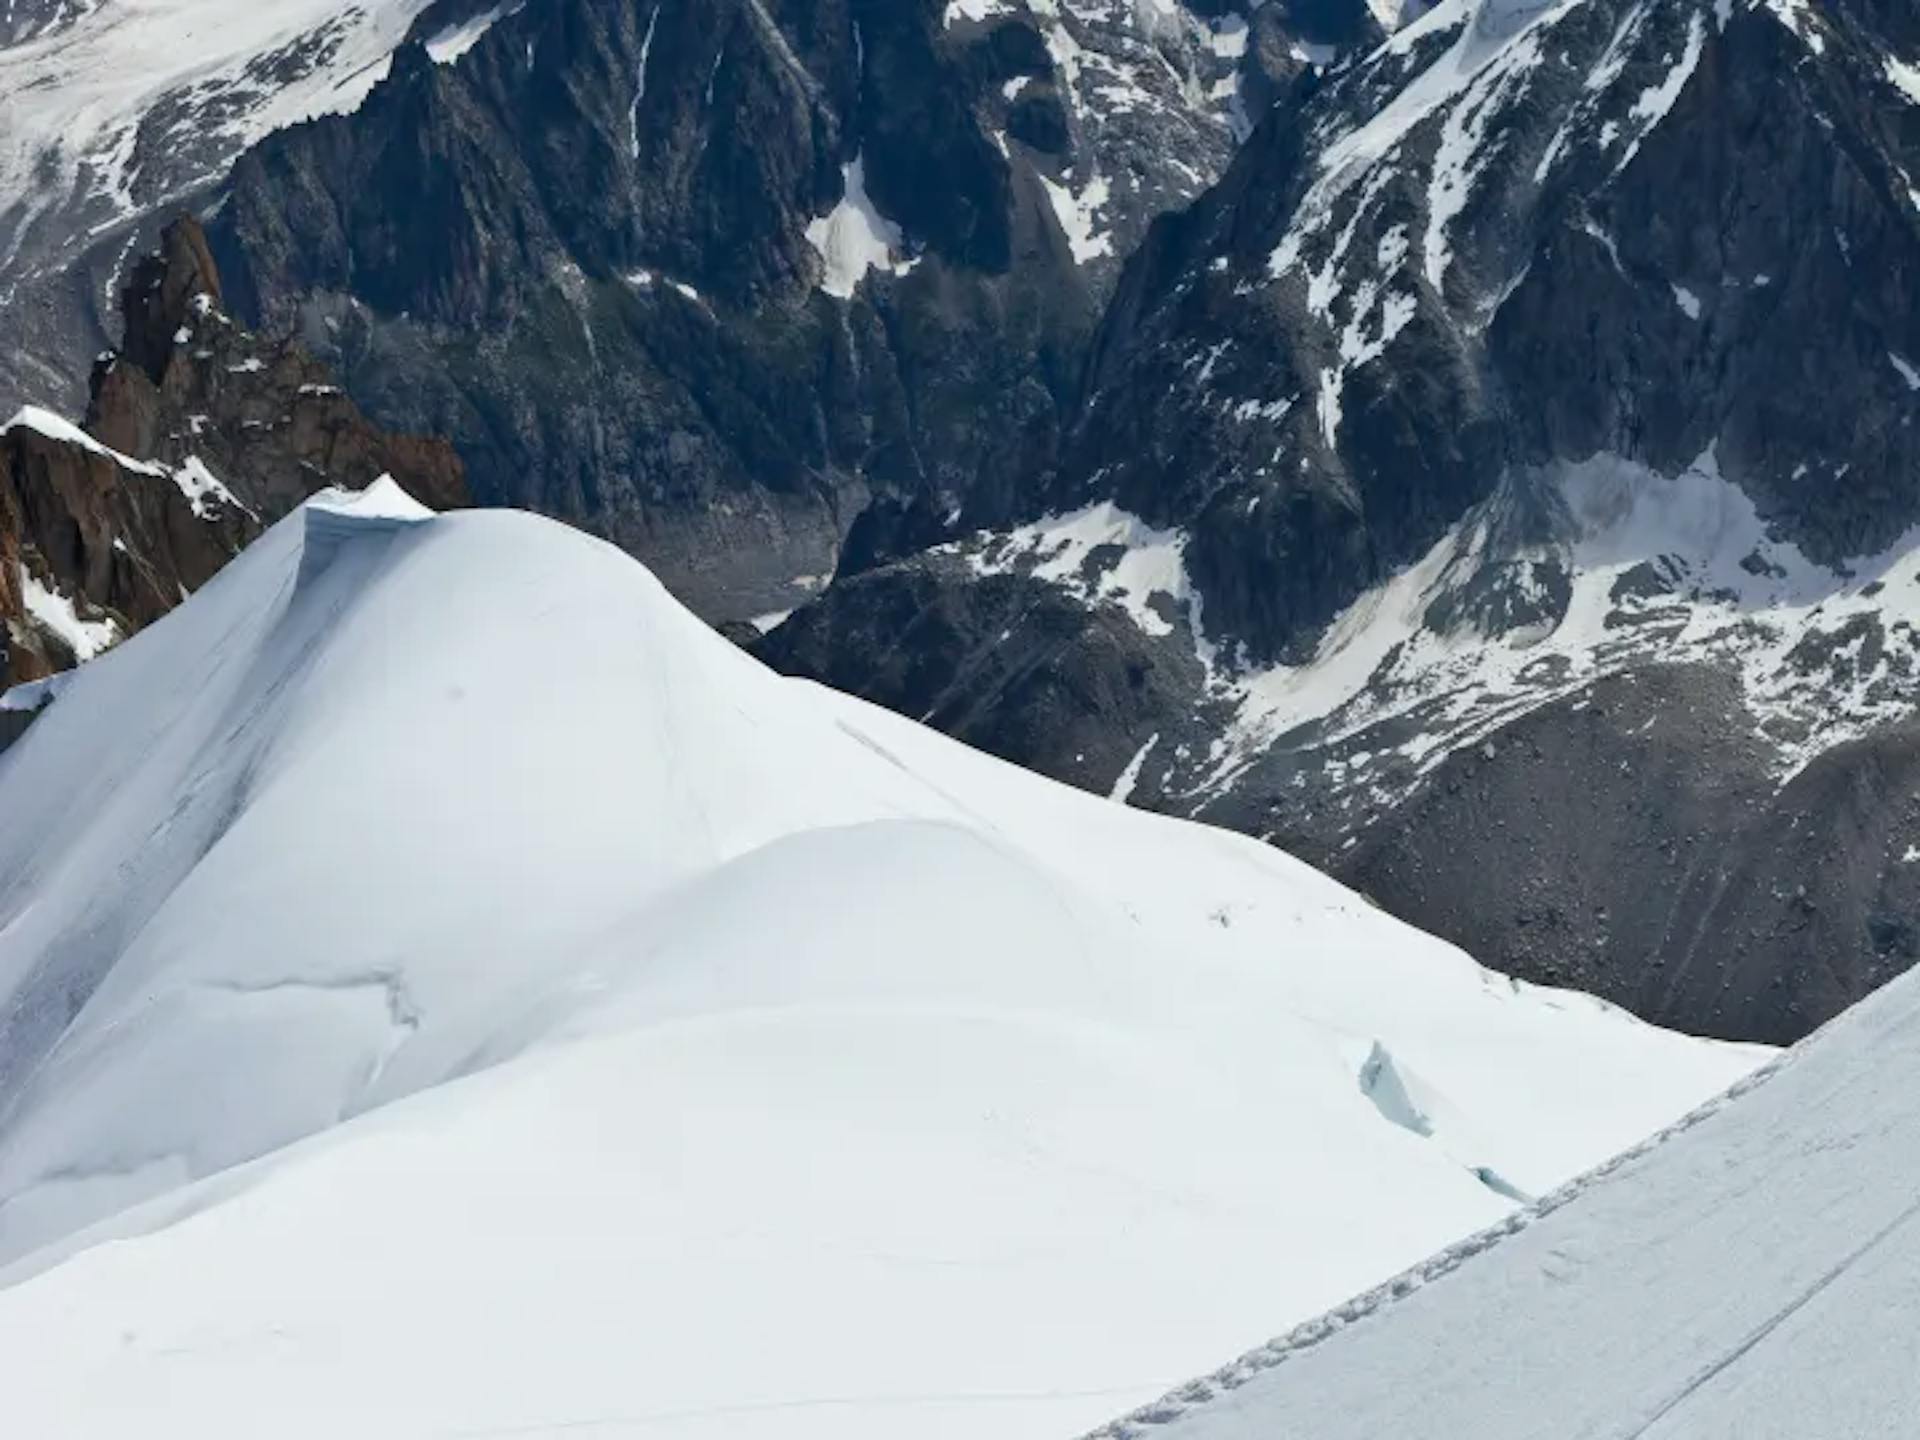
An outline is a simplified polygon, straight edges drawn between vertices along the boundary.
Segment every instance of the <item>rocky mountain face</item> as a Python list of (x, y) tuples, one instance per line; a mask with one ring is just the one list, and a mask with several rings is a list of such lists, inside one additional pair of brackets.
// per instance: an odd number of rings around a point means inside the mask
[(1234, 15), (1117, 0), (1067, 7), (982, 0), (618, 0), (544, 0), (469, 20), (459, 46), (408, 45), (356, 113), (275, 135), (240, 159), (210, 232), (239, 314), (271, 332), (298, 330), (381, 422), (455, 439), (480, 500), (529, 506), (576, 522), (629, 548), (710, 619), (735, 621), (791, 607), (823, 583), (862, 514), (861, 545), (890, 552), (1014, 514), (1024, 477), (1055, 463), (1101, 306), (1153, 215), (1196, 197), (1227, 165), (1247, 75), (1298, 63)]
[(44, 412), (24, 411), (0, 432), (0, 618), (6, 629), (0, 683), (43, 679), (86, 659), (178, 603), (180, 588), (204, 583), (246, 540), (245, 514), (216, 494), (192, 497), (171, 472), (117, 454)]
[[(41, 408), (26, 407), (0, 433), (0, 689), (53, 677), (163, 615), (206, 581), (268, 524), (326, 485), (360, 488), (391, 473), (415, 494), (443, 508), (464, 503), (464, 478), (459, 459), (445, 442), (390, 435), (373, 427), (313, 359), (294, 343), (262, 341), (225, 314), (220, 280), (197, 223), (184, 218), (167, 229), (162, 251), (137, 265), (123, 297), (124, 345), (98, 360), (84, 430)], [(9, 717), (31, 712), (54, 687), (19, 689), (4, 702)]]
[[(95, 378), (94, 435), (129, 456), (258, 477), (257, 505), (292, 503), (318, 453), (457, 485), (450, 460), (371, 439), (363, 423), (452, 438), (475, 498), (555, 513), (631, 549), (698, 610), (786, 671), (823, 678), (1077, 785), (1259, 834), (1363, 886), (1384, 906), (1518, 975), (1591, 988), (1668, 1025), (1767, 1040), (1792, 1039), (1920, 955), (1908, 915), (1920, 849), (1904, 786), (1920, 644), (1920, 491), (1912, 420), (1920, 394), (1920, 21), (1897, 0), (1084, 0), (527, 0), (394, 0), (331, 19), (283, 0), (231, 22), (216, 64), (168, 57), (101, 122), (54, 146), (55, 108), (26, 105), (31, 143), (0, 171), (0, 314), (26, 317), (9, 375), (58, 376), (45, 336), (77, 333), (46, 287), (96, 294), (160, 195), (192, 192), (211, 210), (206, 248), (168, 262), (225, 277), (182, 341), (152, 324)], [(107, 37), (108, 5), (17, 29), (0, 75), (59, 79)], [(229, 356), (221, 335), (293, 337)]]
[(162, 250), (137, 265), (123, 299), (124, 337), (120, 350), (97, 363), (85, 428), (115, 450), (180, 469), (200, 465), (232, 478), (231, 488), (245, 509), (269, 524), (325, 485), (358, 490), (389, 473), (421, 502), (442, 510), (467, 504), (463, 466), (447, 442), (377, 429), (322, 365), (295, 340), (260, 337), (231, 319), (219, 272), (198, 222), (184, 216), (165, 230)]
[(1772, 1040), (1792, 1039), (1914, 960), (1912, 792), (1903, 787), (1920, 643), (1920, 469), (1913, 423), (1920, 386), (1920, 50), (1898, 5), (1455, 0), (1419, 17), (1364, 59), (1297, 82), (1267, 114), (1219, 186), (1152, 229), (1104, 315), (1055, 465), (1031, 477), (1027, 520), (851, 574), (762, 643), (769, 659), (911, 711), (1060, 777), (1270, 837), (1363, 886), (1389, 908), (1517, 974), (1591, 988), (1666, 1024)]
[(12, 45), (43, 36), (74, 22), (93, 8), (94, 0), (0, 0), (0, 45)]
[(387, 57), (429, 7), (429, 0), (363, 0), (351, 6), (320, 0), (0, 0), (0, 334), (0, 413), (31, 402), (65, 412), (84, 404), (92, 357), (118, 339), (118, 296), (132, 265), (157, 242), (159, 229), (179, 206), (203, 202), (240, 152), (266, 134), (320, 114), (354, 107), (384, 72)]
[[(1058, 498), (1111, 498), (1154, 524), (1176, 523), (1191, 535), (1186, 561), (1207, 596), (1209, 632), (1258, 661), (1300, 661), (1357, 595), (1418, 559), (1507, 476), (1609, 454), (1672, 477), (1710, 456), (1780, 535), (1828, 565), (1893, 543), (1918, 508), (1905, 428), (1913, 388), (1901, 367), (1920, 344), (1909, 262), (1919, 219), (1910, 192), (1911, 99), (1864, 27), (1808, 9), (1483, 0), (1441, 7), (1373, 58), (1273, 114), (1226, 181), (1142, 253), (1103, 328)], [(1809, 381), (1817, 375), (1856, 401), (1836, 408)]]

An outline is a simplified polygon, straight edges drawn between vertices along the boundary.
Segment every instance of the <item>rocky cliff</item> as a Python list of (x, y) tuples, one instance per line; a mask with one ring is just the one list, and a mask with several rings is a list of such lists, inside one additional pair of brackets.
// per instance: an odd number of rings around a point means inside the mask
[[(265, 343), (235, 324), (223, 309), (221, 284), (198, 223), (184, 217), (166, 229), (162, 251), (137, 265), (123, 296), (124, 342), (97, 362), (85, 429), (41, 408), (24, 408), (0, 433), (0, 688), (55, 675), (160, 617), (205, 582), (263, 528), (312, 493), (329, 485), (358, 489), (389, 472), (423, 500), (444, 507), (464, 503), (464, 478), (459, 459), (444, 442), (390, 435), (373, 427), (313, 359), (294, 343)], [(17, 708), (46, 697), (43, 690), (16, 697)]]
[(1083, 354), (1119, 269), (1154, 215), (1197, 196), (1228, 162), (1247, 76), (1267, 73), (1244, 19), (1112, 0), (1070, 8), (913, 0), (726, 0), (697, 6), (672, 0), (545, 0), (496, 17), (457, 52), (409, 45), (357, 113), (276, 135), (239, 161), (211, 232), (239, 314), (276, 333), (297, 328), (380, 421), (455, 439), (481, 501), (532, 506), (609, 536), (642, 558), (710, 619), (735, 621), (791, 607), (823, 583), (855, 521), (872, 506), (915, 513), (914, 539), (1014, 513), (1024, 477), (1052, 463), (1071, 415)]
[[(1920, 26), (1893, 0), (1269, 0), (1265, 3), (1008, 0), (534, 0), (521, 7), (437, 0), (377, 8), (276, 71), (291, 96), (375, 36), (382, 57), (301, 125), (246, 121), (259, 134), (216, 186), (206, 252), (227, 283), (181, 330), (153, 326), (98, 377), (94, 431), (131, 455), (254, 473), (276, 504), (298, 496), (308, 462), (444, 469), (356, 426), (451, 436), (477, 499), (555, 513), (633, 550), (700, 611), (786, 670), (827, 679), (1078, 785), (1260, 834), (1366, 886), (1384, 906), (1526, 976), (1591, 987), (1671, 1025), (1790, 1039), (1912, 960), (1902, 764), (1915, 699), (1920, 563), (1913, 417), (1920, 394)], [(29, 221), (13, 254), (36, 254), (53, 221)], [(223, 350), (242, 324), (285, 345)]]
[[(1366, 886), (1383, 904), (1518, 974), (1592, 987), (1668, 1024), (1775, 1040), (1794, 1038), (1914, 958), (1906, 924), (1909, 798), (1892, 787), (1916, 695), (1920, 218), (1920, 82), (1910, 18), (1888, 5), (1454, 1), (1422, 15), (1365, 58), (1298, 83), (1277, 102), (1217, 187), (1153, 228), (1107, 307), (1056, 464), (1029, 484), (1030, 518), (843, 581), (762, 643), (769, 659), (907, 709), (989, 671), (1024, 675), (958, 715), (960, 732), (1073, 781), (1263, 834)], [(974, 623), (969, 591), (1011, 580), (1048, 601)]]

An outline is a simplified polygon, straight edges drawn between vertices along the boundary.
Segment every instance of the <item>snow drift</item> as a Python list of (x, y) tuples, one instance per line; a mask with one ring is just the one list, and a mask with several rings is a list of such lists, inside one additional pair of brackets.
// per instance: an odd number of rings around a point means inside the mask
[(1512, 984), (1253, 841), (1127, 810), (1026, 775), (853, 700), (776, 677), (699, 624), (625, 555), (557, 525), (505, 512), (431, 516), (386, 482), (361, 496), (325, 495), (275, 528), (177, 613), (77, 673), (0, 771), (0, 1258), (9, 1419), (24, 1434), (502, 1434), (594, 1425), (688, 1435), (1060, 1435), (1127, 1408), (1200, 1366), (1406, 1266), (1647, 1133), (1751, 1069), (1762, 1055), (1658, 1032), (1584, 997)]

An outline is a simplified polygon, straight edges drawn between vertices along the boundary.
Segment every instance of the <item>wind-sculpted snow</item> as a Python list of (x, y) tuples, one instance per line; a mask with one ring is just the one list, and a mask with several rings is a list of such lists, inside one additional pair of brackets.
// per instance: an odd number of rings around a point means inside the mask
[(1206, 1440), (1296, 1434), (1327, 1440), (1388, 1435), (1413, 1440), (1535, 1440), (1547, 1415), (1554, 1433), (1608, 1440), (1799, 1440), (1799, 1436), (1904, 1436), (1920, 1409), (1920, 1371), (1913, 1366), (1908, 1324), (1920, 1251), (1920, 1115), (1911, 1102), (1920, 1046), (1920, 984), (1909, 976), (1894, 984), (1670, 1131), (1541, 1203), (1098, 1433), (1099, 1440)]
[(1149, 1398), (1177, 1377), (1406, 1266), (1670, 1120), (1764, 1058), (1656, 1031), (1586, 997), (1509, 983), (1268, 848), (1053, 786), (853, 700), (774, 676), (679, 609), (634, 561), (570, 530), (508, 512), (430, 516), (385, 483), (357, 499), (328, 495), (279, 525), (177, 612), (76, 673), (0, 766), (0, 1244), (10, 1423), (33, 1435), (479, 1433), (601, 1425), (760, 1436), (1062, 1435)]

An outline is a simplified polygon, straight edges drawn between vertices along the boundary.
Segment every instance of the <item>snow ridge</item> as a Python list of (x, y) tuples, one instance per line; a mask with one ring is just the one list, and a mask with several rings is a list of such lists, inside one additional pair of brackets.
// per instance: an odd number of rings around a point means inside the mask
[(1787, 1068), (1801, 1051), (1798, 1047), (1783, 1053), (1652, 1136), (1485, 1229), (1212, 1372), (1172, 1390), (1158, 1401), (1086, 1434), (1082, 1440), (1143, 1440), (1159, 1429), (1188, 1418), (1251, 1381), (1353, 1327), (1386, 1315), (1394, 1305), (1491, 1251), (1710, 1120)]
[[(1275, 1321), (1305, 1316), (1508, 1212), (1519, 1189), (1544, 1190), (1749, 1070), (1762, 1055), (1657, 1032), (1594, 1000), (1506, 982), (1265, 846), (1048, 784), (841, 695), (779, 679), (691, 617), (624, 554), (553, 523), (496, 511), (431, 517), (390, 486), (323, 498), (278, 525), (176, 612), (76, 673), (0, 766), (0, 1155), (0, 1338), (45, 1360), (8, 1399), (27, 1428), (125, 1401), (155, 1349), (195, 1356), (172, 1374), (177, 1412), (233, 1434), (297, 1413), (296, 1433), (337, 1434), (378, 1413), (439, 1431), (597, 1415), (705, 1413), (848, 1395), (782, 1434), (898, 1435), (900, 1406), (862, 1386), (877, 1364), (914, 1397), (916, 1435), (976, 1434), (984, 1394), (1009, 1440), (1075, 1432)], [(1386, 1121), (1358, 1078), (1375, 1043), (1418, 1085), (1431, 1136)], [(553, 1365), (474, 1367), (475, 1345), (534, 1342)], [(1043, 565), (1129, 522), (1104, 514), (1045, 544)], [(486, 1305), (438, 1282), (486, 1253)], [(757, 1315), (784, 1343), (739, 1349), (739, 1315)], [(396, 1246), (421, 1284), (393, 1284)], [(538, 654), (531, 677), (502, 658)]]

